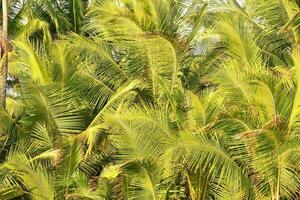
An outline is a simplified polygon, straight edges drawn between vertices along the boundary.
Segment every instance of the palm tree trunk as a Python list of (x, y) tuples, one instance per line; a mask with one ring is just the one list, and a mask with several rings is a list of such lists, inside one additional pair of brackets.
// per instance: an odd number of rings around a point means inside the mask
[(3, 28), (2, 32), (1, 45), (1, 55), (2, 63), (1, 74), (0, 93), (0, 102), (3, 108), (7, 107), (6, 106), (6, 82), (7, 78), (8, 60), (8, 9), (7, 0), (2, 0), (2, 5), (3, 21), (2, 28)]

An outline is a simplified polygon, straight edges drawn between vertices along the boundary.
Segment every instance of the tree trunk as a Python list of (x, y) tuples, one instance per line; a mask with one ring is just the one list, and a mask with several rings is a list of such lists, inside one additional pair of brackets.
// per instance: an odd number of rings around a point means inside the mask
[(2, 0), (2, 5), (3, 21), (2, 28), (3, 28), (2, 32), (1, 45), (1, 55), (2, 63), (1, 74), (0, 93), (0, 102), (3, 108), (5, 109), (6, 105), (6, 82), (7, 78), (8, 60), (8, 9), (7, 0)]

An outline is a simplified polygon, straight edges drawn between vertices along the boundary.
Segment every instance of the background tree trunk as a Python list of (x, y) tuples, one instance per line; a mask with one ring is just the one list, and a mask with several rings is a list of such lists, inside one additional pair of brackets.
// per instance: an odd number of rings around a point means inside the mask
[(6, 106), (6, 82), (7, 78), (8, 60), (8, 9), (7, 0), (2, 0), (2, 5), (3, 21), (2, 28), (3, 28), (2, 32), (1, 45), (1, 56), (2, 62), (1, 75), (0, 94), (0, 102), (4, 109)]

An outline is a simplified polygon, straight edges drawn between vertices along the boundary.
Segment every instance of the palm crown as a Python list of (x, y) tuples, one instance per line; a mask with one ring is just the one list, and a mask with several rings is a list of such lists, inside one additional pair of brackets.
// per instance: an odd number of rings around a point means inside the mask
[(188, 0), (120, 0), (70, 1), (29, 0), (25, 1), (10, 1), (10, 35), (9, 76), (12, 81), (8, 86), (7, 109), (1, 109), (0, 193), (1, 199), (193, 199), (298, 199), (300, 186), (299, 116), (300, 96), (299, 2), (292, 0), (247, 0), (240, 2), (233, 0), (192, 1)]

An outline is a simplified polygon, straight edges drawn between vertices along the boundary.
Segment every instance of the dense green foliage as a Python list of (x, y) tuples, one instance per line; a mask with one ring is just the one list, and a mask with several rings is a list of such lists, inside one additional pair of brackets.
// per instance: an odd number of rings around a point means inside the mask
[(288, 200), (300, 198), (300, 5), (296, 0), (145, 0), (9, 0), (9, 31), (10, 45), (7, 108), (0, 111), (0, 199), (71, 200), (131, 199), (146, 200), (154, 199), (177, 200), (181, 199), (196, 200), (216, 199), (225, 200)]

